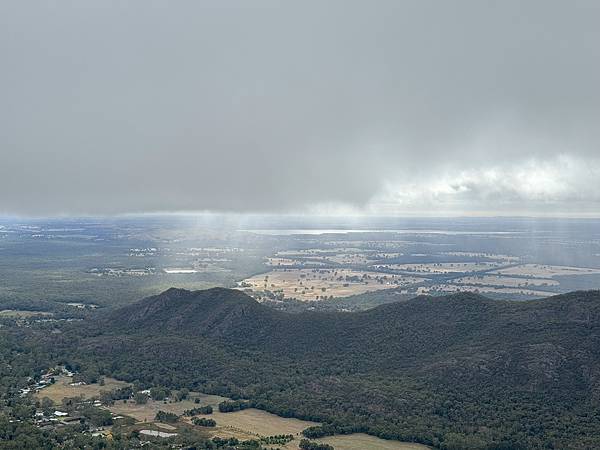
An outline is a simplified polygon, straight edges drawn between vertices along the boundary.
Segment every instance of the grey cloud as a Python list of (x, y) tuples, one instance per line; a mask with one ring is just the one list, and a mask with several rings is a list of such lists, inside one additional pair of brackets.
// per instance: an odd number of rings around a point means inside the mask
[[(600, 3), (593, 1), (530, 1), (526, 2), (342, 1), (293, 2), (240, 1), (168, 2), (3, 2), (0, 6), (0, 153), (0, 212), (33, 214), (98, 213), (193, 210), (277, 211), (296, 210), (322, 203), (339, 203), (377, 213), (377, 205), (386, 203), (385, 211), (395, 210), (389, 199), (411, 197), (410, 209), (424, 196), (433, 209), (437, 203), (475, 213), (488, 207), (484, 198), (504, 199), (510, 210), (545, 208), (550, 204), (560, 213), (568, 201), (566, 191), (587, 211), (597, 208), (599, 181), (589, 176), (587, 184), (566, 182), (564, 191), (532, 192), (485, 179), (486, 171), (497, 170), (510, 175), (531, 166), (531, 161), (557, 163), (565, 154), (578, 168), (563, 167), (566, 179), (580, 179), (581, 167), (597, 168), (600, 151), (600, 91), (596, 86), (600, 75)], [(441, 178), (451, 186), (464, 182), (464, 172), (472, 178), (468, 191), (430, 195)], [(390, 185), (399, 192), (389, 196)], [(398, 212), (407, 207), (399, 201)]]

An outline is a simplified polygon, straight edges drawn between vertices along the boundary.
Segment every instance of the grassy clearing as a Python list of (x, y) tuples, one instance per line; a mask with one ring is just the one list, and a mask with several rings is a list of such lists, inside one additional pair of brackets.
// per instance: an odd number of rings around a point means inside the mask
[[(173, 431), (177, 428), (167, 424), (154, 423), (156, 413), (160, 410), (174, 413), (181, 416), (179, 426), (188, 426), (204, 433), (208, 436), (226, 438), (234, 437), (241, 440), (255, 439), (268, 436), (284, 434), (291, 434), (295, 436), (295, 440), (280, 448), (288, 450), (297, 450), (301, 431), (317, 423), (290, 418), (284, 418), (256, 409), (250, 409), (228, 413), (220, 413), (217, 408), (218, 403), (228, 399), (219, 396), (202, 394), (191, 392), (189, 400), (171, 403), (167, 402), (148, 400), (147, 404), (139, 405), (131, 401), (126, 402), (118, 401), (108, 408), (113, 414), (131, 417), (146, 427), (151, 426), (168, 432)], [(195, 416), (214, 419), (218, 425), (214, 428), (199, 427), (191, 424), (191, 417), (182, 416), (184, 411), (198, 406), (212, 405), (215, 410), (214, 414)], [(200, 404), (193, 402), (196, 397), (200, 399)]]
[(380, 268), (412, 272), (422, 275), (433, 274), (446, 274), (490, 270), (503, 265), (497, 262), (470, 262), (462, 263), (456, 262), (452, 263), (446, 262), (440, 263), (418, 263), (396, 264), (381, 264), (375, 267)]
[(257, 275), (242, 281), (242, 286), (248, 287), (255, 292), (268, 291), (275, 293), (282, 293), (285, 298), (294, 298), (304, 301), (313, 301), (333, 297), (344, 297), (394, 287), (404, 286), (422, 280), (416, 277), (381, 273), (377, 272), (346, 269), (277, 269), (264, 274)]
[(438, 295), (441, 291), (443, 294), (459, 292), (470, 292), (479, 293), (483, 295), (490, 293), (528, 295), (538, 297), (546, 297), (553, 294), (546, 291), (522, 288), (500, 287), (496, 287), (480, 285), (454, 284), (438, 284), (431, 287), (419, 287), (417, 291), (418, 294)]
[[(191, 393), (190, 398), (179, 402), (171, 402), (155, 401), (150, 398), (146, 404), (139, 405), (132, 401), (117, 401), (107, 409), (116, 414), (131, 417), (140, 422), (153, 422), (156, 414), (160, 410), (173, 413), (181, 416), (185, 410), (192, 409), (199, 406), (213, 405), (215, 407), (227, 398), (214, 395), (208, 395), (195, 393)], [(194, 403), (196, 397), (200, 398), (200, 404)]]
[(37, 311), (21, 310), (10, 310), (8, 309), (0, 311), (0, 318), (23, 319), (32, 317), (37, 316), (50, 316), (54, 314), (48, 312)]
[(58, 376), (55, 383), (41, 390), (35, 394), (39, 399), (46, 397), (50, 398), (55, 404), (60, 404), (63, 398), (83, 396), (85, 398), (89, 398), (99, 396), (101, 392), (110, 391), (129, 385), (128, 383), (111, 378), (105, 378), (105, 382), (104, 386), (97, 384), (98, 383), (74, 386), (69, 385), (73, 382), (73, 377)]
[(526, 276), (539, 278), (570, 275), (577, 275), (598, 274), (600, 273), (600, 269), (563, 266), (559, 266), (535, 264), (525, 264), (517, 266), (498, 270), (497, 273), (504, 275)]
[[(291, 418), (285, 418), (277, 416), (261, 410), (253, 409), (248, 409), (229, 413), (221, 413), (217, 411), (210, 415), (201, 415), (197, 417), (207, 417), (215, 420), (218, 425), (214, 428), (205, 428), (204, 431), (211, 437), (230, 438), (232, 437), (241, 440), (249, 440), (276, 435), (293, 435), (294, 439), (286, 445), (282, 445), (272, 446), (286, 450), (298, 450), (298, 445), (301, 438), (302, 440), (301, 432), (308, 427), (317, 425), (317, 423)], [(186, 418), (187, 423), (192, 419)]]
[(429, 447), (419, 444), (409, 443), (405, 443), (380, 439), (376, 437), (364, 434), (357, 434), (332, 436), (315, 440), (317, 441), (331, 445), (337, 450), (428, 450)]
[(517, 278), (505, 276), (489, 275), (485, 275), (481, 276), (469, 276), (456, 279), (454, 282), (474, 285), (495, 286), (503, 286), (511, 288), (519, 287), (520, 288), (531, 286), (537, 287), (538, 286), (558, 286), (559, 282), (553, 279), (535, 278)]
[[(211, 436), (228, 437), (235, 437), (239, 439), (255, 439), (261, 437), (283, 434), (290, 434), (294, 436), (294, 440), (280, 448), (288, 450), (297, 450), (300, 439), (302, 439), (301, 432), (308, 427), (317, 425), (316, 423), (292, 418), (284, 418), (256, 409), (249, 409), (241, 411), (228, 413), (216, 412), (209, 416), (217, 422), (217, 428), (208, 431)], [(333, 436), (317, 440), (334, 446), (335, 450), (426, 450), (430, 448), (423, 445), (384, 440), (364, 434), (354, 434), (341, 436)]]
[(261, 436), (269, 436), (281, 434), (288, 434), (297, 435), (306, 428), (317, 425), (317, 423), (293, 418), (283, 418), (261, 410), (253, 409), (247, 409), (245, 410), (227, 413), (221, 413), (217, 411), (210, 415), (198, 417), (205, 417), (214, 419), (217, 423), (217, 427), (214, 431), (214, 435), (221, 436), (220, 431), (236, 432), (249, 435), (255, 438)]

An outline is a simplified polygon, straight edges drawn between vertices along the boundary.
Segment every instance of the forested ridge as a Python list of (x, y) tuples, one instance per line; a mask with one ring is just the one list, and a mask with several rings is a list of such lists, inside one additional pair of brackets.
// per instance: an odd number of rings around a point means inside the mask
[(253, 405), (286, 416), (293, 416), (323, 422), (324, 426), (311, 432), (313, 436), (332, 433), (362, 431), (386, 438), (413, 441), (448, 449), (472, 448), (491, 449), (528, 448), (600, 448), (600, 414), (597, 409), (600, 374), (600, 291), (576, 292), (538, 301), (520, 302), (499, 301), (464, 293), (440, 298), (422, 297), (357, 313), (312, 313), (290, 314), (270, 309), (238, 291), (217, 288), (195, 292), (173, 289), (111, 313), (96, 323), (79, 324), (52, 340), (52, 348), (90, 374), (106, 374), (147, 385), (182, 387), (248, 399)]

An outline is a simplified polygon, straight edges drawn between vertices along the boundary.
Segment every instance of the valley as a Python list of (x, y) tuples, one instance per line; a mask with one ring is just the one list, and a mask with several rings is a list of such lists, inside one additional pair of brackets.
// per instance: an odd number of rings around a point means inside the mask
[[(110, 413), (110, 425), (100, 425), (94, 433), (104, 436), (110, 436), (117, 430), (121, 433), (127, 430), (136, 430), (143, 435), (156, 438), (160, 441), (194, 429), (212, 439), (236, 439), (240, 441), (279, 441), (273, 436), (286, 436), (285, 443), (277, 448), (289, 450), (297, 450), (304, 430), (310, 427), (320, 426), (319, 423), (292, 418), (285, 418), (254, 408), (231, 412), (219, 412), (219, 404), (232, 401), (226, 397), (195, 392), (189, 392), (184, 399), (177, 398), (178, 393), (174, 392), (163, 399), (153, 399), (150, 390), (136, 393), (131, 384), (110, 378), (102, 378), (101, 382), (88, 383), (75, 381), (72, 374), (64, 375), (65, 369), (57, 369), (58, 375), (52, 376), (52, 383), (36, 391), (34, 396), (45, 405), (52, 403), (47, 418), (53, 416), (62, 422), (69, 423), (71, 417), (78, 417), (72, 405), (78, 402)], [(428, 448), (422, 445), (383, 440), (375, 437), (359, 433), (328, 437), (314, 440), (331, 445), (336, 449), (347, 450), (361, 449), (366, 450), (424, 450)], [(173, 414), (179, 419), (168, 424), (157, 420), (157, 415), (161, 412)], [(213, 419), (217, 425), (213, 427), (198, 426), (193, 423), (195, 418)], [(210, 414), (187, 415), (187, 411), (208, 407), (213, 409)], [(125, 389), (131, 390), (126, 399), (109, 400), (115, 393)], [(39, 426), (47, 427), (48, 419), (39, 419)], [(42, 418), (45, 411), (49, 410), (47, 405), (36, 414)]]
[[(34, 419), (28, 435), (40, 437), (68, 433), (71, 439), (104, 439), (116, 435), (134, 447), (144, 444), (210, 442), (211, 448), (297, 448), (303, 440), (344, 450), (438, 448), (444, 450), (526, 448), (593, 448), (598, 442), (594, 400), (596, 391), (598, 300), (600, 270), (597, 228), (583, 221), (558, 240), (517, 221), (510, 233), (492, 231), (508, 225), (492, 221), (474, 231), (450, 221), (440, 223), (437, 230), (414, 221), (411, 227), (309, 230), (298, 227), (268, 231), (231, 226), (208, 230), (190, 223), (146, 219), (115, 223), (43, 224), (5, 227), (1, 245), (0, 339), (5, 340), (0, 365), (6, 383), (2, 394), (11, 411), (28, 411)], [(219, 412), (220, 403), (246, 399), (248, 408)], [(47, 367), (67, 367), (48, 384)], [(148, 392), (160, 387), (171, 394), (156, 400)], [(210, 405), (213, 414), (185, 412)], [(541, 423), (543, 428), (531, 433), (529, 422)], [(61, 228), (60, 236), (45, 232)], [(579, 249), (568, 254), (562, 248)]]
[(352, 0), (43, 1), (0, 0), (0, 450), (600, 450), (600, 1)]
[(281, 309), (307, 308), (355, 310), (373, 302), (364, 299), (400, 298), (422, 294), (441, 295), (445, 293), (474, 292), (501, 299), (533, 299), (600, 285), (600, 239), (596, 222), (583, 220), (561, 222), (495, 219), (473, 221), (388, 219), (362, 228), (349, 228), (338, 222), (330, 229), (300, 228), (301, 219), (278, 220), (276, 229), (241, 227), (235, 223), (199, 224), (189, 217), (171, 219), (157, 218), (102, 221), (71, 220), (4, 222), (0, 237), (0, 308), (10, 310), (35, 301), (40, 311), (52, 312), (53, 307), (68, 304), (105, 308), (123, 305), (174, 286), (189, 289), (203, 289), (215, 286), (235, 287), (262, 301), (274, 304)]

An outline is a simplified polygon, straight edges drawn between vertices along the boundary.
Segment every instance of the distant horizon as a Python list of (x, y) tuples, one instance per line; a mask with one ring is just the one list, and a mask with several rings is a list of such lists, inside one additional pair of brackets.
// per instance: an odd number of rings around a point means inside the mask
[(520, 215), (516, 214), (465, 215), (456, 214), (438, 215), (424, 215), (417, 213), (410, 213), (394, 215), (360, 214), (347, 215), (343, 214), (313, 214), (293, 212), (231, 212), (209, 211), (196, 212), (190, 211), (183, 211), (171, 212), (163, 211), (161, 212), (140, 212), (109, 214), (64, 214), (48, 215), (0, 214), (0, 220), (14, 219), (19, 220), (32, 220), (83, 219), (87, 220), (94, 219), (157, 218), (179, 217), (183, 218), (212, 217), (249, 217), (280, 218), (329, 219), (344, 219), (363, 220), (367, 219), (384, 220), (401, 220), (405, 219), (416, 220), (457, 219), (524, 219), (565, 220), (593, 220), (600, 219), (600, 213), (594, 213), (573, 215), (567, 214), (556, 214)]

